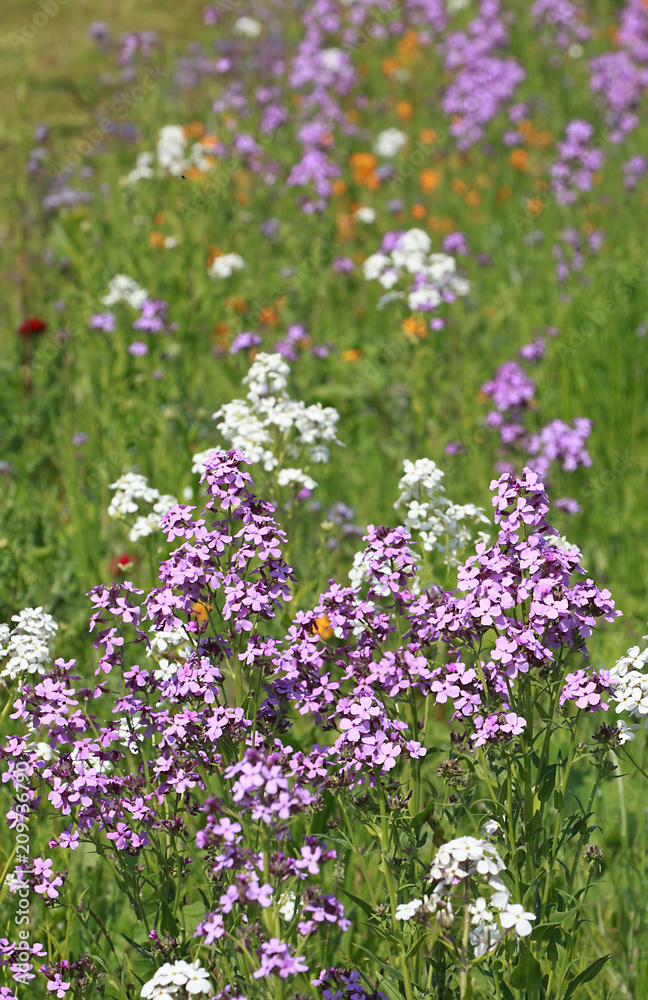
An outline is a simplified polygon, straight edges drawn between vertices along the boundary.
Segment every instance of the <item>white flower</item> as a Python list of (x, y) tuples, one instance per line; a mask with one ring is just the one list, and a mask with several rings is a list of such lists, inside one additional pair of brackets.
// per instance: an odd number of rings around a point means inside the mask
[(429, 254), (431, 247), (431, 238), (425, 231), (415, 227), (404, 233), (398, 240), (398, 249), (406, 253)]
[[(336, 427), (340, 416), (335, 409), (317, 404), (308, 406), (302, 401), (291, 400), (286, 391), (289, 367), (279, 354), (270, 355), (260, 352), (242, 382), (248, 386), (247, 400), (235, 400), (226, 404), (213, 414), (213, 419), (219, 421), (217, 427), (231, 447), (243, 451), (253, 463), (262, 463), (266, 471), (271, 471), (280, 464), (276, 452), (281, 442), (284, 455), (294, 459), (304, 448), (312, 462), (326, 462), (329, 458), (328, 444), (339, 442), (336, 436)], [(194, 457), (194, 471), (197, 471), (198, 460), (203, 461), (208, 452)], [(308, 476), (308, 483), (317, 484)]]
[(377, 155), (387, 158), (392, 158), (397, 155), (401, 148), (407, 141), (407, 135), (394, 127), (383, 131), (378, 135), (374, 146), (374, 150)]
[(373, 208), (366, 206), (361, 206), (354, 212), (354, 217), (359, 221), (366, 224), (370, 224), (375, 221), (377, 214)]
[(109, 282), (108, 293), (101, 299), (103, 305), (110, 306), (120, 302), (125, 301), (135, 309), (139, 309), (148, 297), (148, 292), (140, 287), (133, 279), (125, 275), (117, 275)]
[(323, 68), (329, 72), (336, 72), (341, 69), (345, 61), (345, 55), (341, 49), (334, 47), (319, 51), (319, 57)]
[(640, 728), (639, 724), (628, 725), (624, 720), (619, 720), (617, 723), (618, 737), (621, 745), (626, 743), (635, 739), (634, 732)]
[(218, 256), (214, 259), (208, 272), (212, 276), (222, 278), (230, 277), (235, 271), (244, 269), (246, 266), (242, 257), (236, 253), (229, 253)]
[(290, 468), (282, 468), (278, 474), (277, 479), (279, 486), (286, 486), (291, 484), (295, 484), (311, 491), (317, 487), (317, 483), (309, 476), (298, 469)]
[[(170, 495), (161, 495), (159, 491), (149, 486), (146, 477), (132, 472), (122, 476), (115, 482), (110, 484), (110, 488), (116, 491), (108, 507), (108, 513), (110, 517), (123, 520), (134, 514), (138, 515), (133, 522), (129, 535), (130, 541), (136, 541), (161, 529), (161, 516), (177, 504), (177, 499)], [(152, 510), (144, 514), (140, 514), (140, 503), (152, 505)]]
[(291, 922), (295, 914), (296, 902), (296, 896), (294, 892), (288, 891), (278, 899), (279, 909), (279, 913), (286, 922)]
[(135, 168), (126, 176), (125, 181), (130, 184), (138, 182), (141, 179), (151, 179), (154, 175), (153, 164), (155, 160), (155, 155), (150, 152), (143, 151), (137, 154)]
[(11, 619), (15, 624), (12, 629), (8, 624), (0, 624), (0, 660), (5, 660), (0, 670), (0, 678), (14, 679), (23, 673), (34, 674), (45, 674), (50, 658), (50, 645), (59, 626), (50, 615), (44, 612), (42, 607), (24, 609)]
[(368, 280), (376, 280), (390, 263), (390, 258), (386, 255), (382, 253), (375, 253), (367, 258), (363, 264), (363, 271), (364, 277)]
[(153, 978), (146, 983), (139, 994), (145, 1000), (164, 1000), (168, 997), (173, 999), (182, 986), (191, 995), (211, 992), (212, 986), (210, 980), (209, 973), (201, 967), (198, 960), (192, 964), (179, 960), (174, 963), (166, 963), (157, 970)]
[(413, 311), (422, 310), (433, 310), (441, 303), (441, 297), (438, 291), (432, 286), (426, 286), (420, 288), (409, 294), (408, 299), (408, 308)]
[(262, 24), (257, 20), (251, 17), (244, 16), (237, 19), (233, 27), (233, 32), (250, 39), (255, 39), (261, 34), (262, 28)]
[(533, 928), (530, 921), (536, 920), (535, 914), (524, 911), (521, 904), (509, 904), (507, 908), (500, 913), (500, 921), (503, 929), (506, 930), (513, 928), (516, 934), (521, 937), (527, 936), (532, 933)]
[(423, 905), (423, 899), (415, 899), (397, 906), (394, 916), (396, 920), (401, 920), (406, 921), (411, 919), (419, 910)]
[(398, 272), (393, 268), (389, 268), (379, 276), (378, 281), (383, 288), (390, 290), (398, 282), (399, 278)]
[(189, 968), (185, 984), (185, 988), (188, 994), (195, 995), (202, 993), (206, 994), (211, 992), (212, 985), (210, 981), (209, 973), (201, 967), (197, 960)]

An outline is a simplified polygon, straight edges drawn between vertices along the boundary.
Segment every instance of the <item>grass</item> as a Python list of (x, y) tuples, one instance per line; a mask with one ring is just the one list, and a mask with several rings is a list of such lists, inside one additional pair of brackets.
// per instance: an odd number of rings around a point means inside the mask
[[(239, 393), (249, 358), (214, 355), (218, 324), (227, 323), (231, 334), (250, 327), (227, 301), (238, 295), (248, 300), (248, 317), (279, 298), (280, 327), (262, 330), (268, 344), (291, 323), (304, 323), (315, 342), (334, 345), (326, 361), (303, 355), (294, 366), (293, 395), (337, 407), (344, 447), (318, 475), (323, 510), (339, 499), (355, 508), (358, 524), (392, 520), (403, 457), (431, 456), (446, 472), (447, 491), (455, 500), (487, 506), (497, 441), (482, 425), (487, 406), (478, 391), (494, 370), (549, 325), (562, 330), (535, 370), (537, 427), (554, 418), (592, 417), (591, 468), (552, 475), (552, 497), (575, 496), (583, 510), (573, 517), (556, 511), (556, 527), (581, 547), (588, 570), (612, 591), (625, 617), (592, 641), (592, 663), (607, 667), (644, 633), (648, 587), (646, 483), (648, 452), (646, 341), (636, 333), (646, 314), (644, 213), (648, 190), (623, 191), (621, 161), (644, 149), (644, 127), (630, 137), (622, 153), (610, 148), (602, 182), (577, 210), (558, 206), (550, 199), (535, 218), (526, 205), (555, 154), (555, 148), (533, 150), (525, 174), (513, 169), (503, 146), (491, 157), (434, 147), (429, 159), (445, 178), (430, 196), (422, 196), (417, 169), (402, 172), (392, 194), (467, 233), (472, 251), (491, 256), (488, 266), (470, 262), (471, 296), (453, 305), (447, 329), (412, 345), (402, 337), (398, 305), (376, 311), (380, 290), (359, 277), (333, 274), (332, 257), (373, 253), (385, 228), (344, 228), (354, 200), (374, 205), (384, 213), (385, 194), (354, 190), (346, 169), (349, 192), (321, 217), (298, 213), (290, 188), (266, 189), (238, 167), (223, 187), (201, 198), (201, 183), (161, 177), (129, 187), (119, 184), (140, 150), (152, 148), (158, 128), (167, 123), (212, 120), (213, 80), (192, 91), (173, 90), (170, 71), (143, 100), (134, 95), (135, 82), (119, 82), (111, 56), (98, 54), (86, 35), (89, 22), (99, 15), (115, 32), (155, 27), (165, 44), (152, 62), (167, 69), (200, 33), (202, 3), (161, 0), (105, 0), (100, 11), (88, 0), (69, 0), (26, 45), (14, 40), (34, 12), (11, 0), (0, 10), (0, 166), (6, 181), (0, 201), (0, 282), (5, 306), (0, 327), (0, 455), (14, 470), (0, 478), (0, 623), (21, 607), (44, 604), (65, 629), (66, 655), (81, 654), (87, 667), (87, 604), (82, 595), (109, 574), (110, 559), (129, 547), (122, 524), (108, 519), (109, 485), (125, 469), (138, 468), (161, 491), (176, 494), (198, 483), (191, 473), (191, 453), (218, 443), (210, 414)], [(593, 952), (614, 951), (606, 986), (639, 999), (647, 993), (648, 963), (640, 945), (645, 931), (645, 795), (640, 782), (610, 780), (597, 806), (609, 861), (589, 944)], [(90, 204), (48, 216), (39, 207), (52, 173), (29, 181), (23, 169), (33, 130), (44, 119), (52, 128), (52, 159), (59, 163), (118, 101), (126, 102), (140, 137), (131, 143), (106, 135), (83, 161), (95, 171), (84, 187), (100, 194)], [(178, 332), (142, 359), (127, 354), (132, 315), (119, 305), (117, 333), (105, 337), (86, 328), (110, 280), (117, 272), (132, 275), (154, 295), (168, 301)], [(525, 5), (519, 4), (512, 51), (529, 63), (525, 92), (552, 96), (539, 106), (533, 123), (557, 136), (573, 116), (595, 117), (583, 61), (570, 63), (571, 88), (560, 88), (537, 47), (528, 48), (529, 24)], [(321, 545), (321, 513), (307, 513), (293, 557), (304, 583), (303, 607), (316, 600), (322, 582), (349, 569), (353, 546), (331, 552)], [(568, 285), (569, 302), (556, 284), (551, 248), (560, 230), (578, 221), (605, 228), (605, 246)], [(406, 89), (415, 111), (407, 132), (444, 127), (436, 86), (415, 77)], [(248, 269), (217, 288), (204, 265), (209, 245), (243, 253)], [(392, 108), (399, 88), (378, 73), (383, 51), (378, 44), (366, 57), (375, 101), (383, 103), (384, 127), (398, 123)], [(33, 346), (28, 393), (20, 342), (14, 332), (24, 315), (43, 315), (50, 332)], [(603, 48), (610, 5), (591, 6), (596, 44)], [(279, 132), (269, 148), (279, 164), (293, 163), (296, 153)], [(141, 547), (138, 584), (150, 584), (157, 551)], [(258, 223), (272, 214), (281, 221), (274, 245), (258, 237)], [(339, 163), (370, 143), (341, 137), (335, 153)], [(170, 252), (150, 246), (150, 234), (159, 229), (179, 242)], [(478, 207), (468, 206), (453, 180), (481, 193)], [(449, 458), (444, 445), (460, 438), (466, 452)], [(339, 355), (350, 348), (361, 351), (361, 360), (347, 363)], [(88, 433), (89, 444), (75, 449), (72, 434)], [(434, 82), (437, 67), (428, 65), (420, 78)], [(523, 237), (540, 231), (543, 241), (531, 246)], [(298, 266), (296, 276), (283, 278), (280, 269)], [(414, 224), (405, 213), (392, 227)], [(646, 757), (643, 733), (635, 755)]]

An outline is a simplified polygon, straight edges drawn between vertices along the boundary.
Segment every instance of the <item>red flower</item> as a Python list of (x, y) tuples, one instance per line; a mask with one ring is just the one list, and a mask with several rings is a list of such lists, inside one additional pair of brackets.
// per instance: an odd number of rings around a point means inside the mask
[(110, 571), (113, 576), (117, 576), (128, 571), (136, 565), (137, 561), (137, 556), (125, 553), (118, 558), (112, 557), (110, 563)]
[(27, 336), (43, 333), (47, 328), (46, 323), (40, 319), (35, 317), (26, 318), (19, 327), (17, 331), (18, 335)]

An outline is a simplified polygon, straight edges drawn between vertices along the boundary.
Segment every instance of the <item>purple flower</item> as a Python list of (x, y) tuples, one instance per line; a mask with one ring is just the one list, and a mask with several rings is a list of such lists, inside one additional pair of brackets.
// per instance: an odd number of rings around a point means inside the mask
[(235, 355), (243, 351), (251, 349), (261, 344), (261, 339), (258, 334), (251, 332), (241, 332), (235, 337), (230, 346), (229, 351), (230, 355)]
[(143, 356), (149, 353), (149, 348), (147, 344), (140, 341), (136, 341), (132, 342), (128, 349), (128, 353), (134, 356)]
[(91, 317), (88, 324), (90, 329), (99, 329), (109, 333), (115, 332), (115, 315), (111, 312), (105, 312), (103, 313), (96, 314)]

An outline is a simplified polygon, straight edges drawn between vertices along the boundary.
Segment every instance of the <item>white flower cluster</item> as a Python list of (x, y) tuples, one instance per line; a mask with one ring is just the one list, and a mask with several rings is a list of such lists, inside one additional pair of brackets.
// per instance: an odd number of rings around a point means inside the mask
[(207, 272), (213, 277), (224, 278), (228, 278), (236, 271), (246, 268), (245, 262), (241, 256), (234, 252), (224, 254), (215, 257)]
[(131, 278), (125, 275), (118, 274), (109, 282), (108, 292), (102, 299), (102, 303), (107, 306), (111, 306), (123, 301), (127, 302), (132, 307), (139, 310), (148, 296), (148, 292), (142, 288)]
[(243, 16), (238, 18), (234, 24), (233, 29), (234, 33), (249, 39), (256, 39), (261, 34), (263, 25), (257, 19), (247, 16)]
[(153, 978), (144, 985), (139, 996), (146, 1000), (176, 1000), (180, 997), (192, 996), (211, 993), (212, 988), (209, 973), (202, 968), (198, 960), (192, 963), (179, 960), (172, 964), (167, 962), (157, 970)]
[[(445, 473), (430, 459), (420, 459), (415, 462), (404, 460), (404, 474), (399, 483), (400, 496), (394, 505), (395, 509), (406, 505), (407, 512), (404, 518), (404, 526), (411, 532), (417, 532), (423, 550), (429, 552), (436, 551), (444, 555), (444, 565), (453, 567), (459, 564), (459, 555), (473, 539), (471, 528), (480, 523), (490, 524), (484, 510), (472, 504), (458, 505), (447, 499), (442, 483)], [(478, 531), (479, 540), (487, 540), (488, 536)]]
[(377, 155), (386, 158), (392, 158), (396, 156), (407, 141), (407, 135), (398, 129), (393, 127), (385, 130), (379, 133), (374, 146), (374, 150)]
[[(340, 415), (335, 409), (317, 404), (307, 406), (303, 401), (290, 399), (287, 392), (287, 379), (291, 369), (280, 354), (259, 353), (242, 382), (248, 387), (246, 400), (238, 399), (224, 405), (213, 415), (219, 430), (232, 448), (242, 450), (253, 463), (262, 463), (265, 470), (270, 471), (282, 465), (277, 477), (279, 485), (314, 490), (318, 484), (301, 469), (283, 466), (284, 460), (297, 460), (305, 451), (307, 460), (321, 464), (329, 460), (331, 443), (340, 444), (336, 436), (336, 426)], [(192, 472), (203, 472), (205, 462), (213, 451), (194, 454)]]
[(393, 250), (389, 253), (378, 252), (368, 257), (362, 266), (366, 280), (377, 280), (388, 291), (404, 279), (409, 282), (410, 288), (407, 298), (408, 306), (411, 310), (432, 311), (440, 305), (444, 296), (451, 298), (468, 294), (470, 287), (468, 280), (456, 274), (456, 262), (453, 256), (441, 253), (431, 253), (431, 239), (425, 231), (414, 227), (400, 236)]
[[(137, 515), (129, 533), (129, 539), (134, 542), (161, 529), (160, 518), (178, 502), (174, 496), (160, 494), (158, 490), (149, 486), (145, 476), (131, 472), (123, 475), (114, 483), (110, 484), (110, 488), (116, 491), (108, 507), (108, 513), (111, 518), (127, 520), (133, 515)], [(139, 512), (141, 503), (152, 505), (152, 510), (144, 515)]]
[(159, 175), (170, 174), (177, 177), (190, 169), (197, 169), (205, 174), (215, 166), (214, 154), (218, 148), (213, 137), (206, 137), (199, 141), (190, 144), (182, 125), (166, 125), (159, 130), (155, 153), (148, 151), (140, 152), (137, 156), (135, 168), (123, 179), (123, 183), (132, 184), (142, 179), (149, 179), (155, 176), (154, 164), (157, 161)]
[(59, 626), (50, 615), (44, 612), (42, 607), (25, 609), (12, 617), (11, 621), (17, 623), (12, 627), (7, 624), (0, 624), (0, 678), (14, 679), (21, 674), (45, 673), (50, 659), (50, 645)]
[(192, 650), (192, 645), (186, 632), (181, 628), (165, 631), (149, 632), (150, 644), (146, 654), (157, 663), (157, 667), (154, 671), (155, 678), (162, 681), (169, 680), (177, 671), (179, 667), (188, 657)]
[[(642, 649), (638, 646), (634, 646), (627, 650), (627, 654), (619, 659), (609, 672), (610, 680), (615, 682), (615, 688), (610, 694), (610, 699), (616, 702), (616, 713), (626, 712), (635, 718), (645, 720), (645, 725), (648, 729), (648, 675), (644, 672), (648, 659), (648, 647)], [(632, 730), (637, 726), (628, 726), (622, 722), (622, 743), (635, 738)], [(648, 635), (643, 637), (648, 640)]]
[[(450, 928), (455, 920), (451, 897), (454, 887), (469, 880), (482, 883), (480, 889), (491, 889), (489, 897), (479, 895), (468, 903), (471, 924), (470, 941), (476, 957), (480, 957), (497, 944), (508, 930), (514, 929), (518, 937), (528, 936), (532, 930), (533, 913), (525, 912), (521, 904), (511, 903), (509, 891), (499, 876), (505, 866), (495, 846), (488, 840), (468, 836), (455, 839), (441, 846), (434, 859), (428, 878), (433, 884), (432, 893), (398, 906), (394, 917), (398, 920), (425, 919), (432, 918), (443, 928)], [(455, 903), (460, 904), (464, 894)]]

